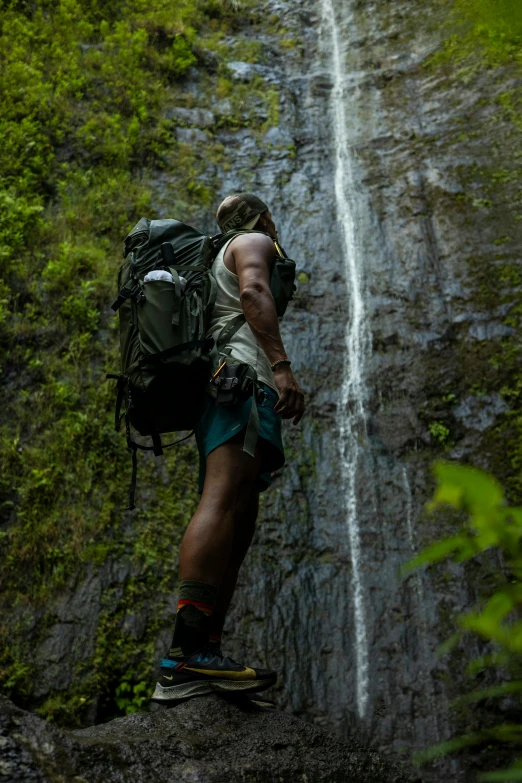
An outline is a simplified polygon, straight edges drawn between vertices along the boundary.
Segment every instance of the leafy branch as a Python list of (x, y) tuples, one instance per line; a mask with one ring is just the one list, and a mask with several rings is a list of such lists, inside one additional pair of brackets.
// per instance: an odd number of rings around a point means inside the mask
[[(520, 654), (522, 650), (522, 567), (522, 508), (508, 506), (502, 487), (492, 476), (478, 469), (446, 462), (437, 462), (434, 467), (437, 485), (433, 498), (427, 506), (428, 513), (448, 506), (467, 515), (467, 521), (458, 533), (433, 544), (403, 566), (402, 574), (406, 576), (420, 567), (450, 559), (461, 563), (472, 559), (489, 550), (498, 551), (505, 566), (507, 577), (502, 585), (494, 590), (479, 606), (457, 617), (458, 630), (441, 648), (441, 652), (448, 652), (467, 634), (473, 634), (491, 643), (495, 649), (491, 654), (470, 662), (468, 670), (473, 676), (487, 667), (497, 669), (507, 681), (488, 688), (476, 689), (456, 700), (455, 705), (475, 703), (488, 699), (510, 696), (520, 699), (522, 692), (522, 678), (520, 670)], [(491, 742), (519, 748), (522, 742), (522, 724), (507, 723), (452, 739), (437, 745), (417, 755), (416, 762), (423, 763), (465, 748)], [(488, 773), (478, 777), (482, 781), (509, 781), (522, 780), (522, 757), (510, 769)]]

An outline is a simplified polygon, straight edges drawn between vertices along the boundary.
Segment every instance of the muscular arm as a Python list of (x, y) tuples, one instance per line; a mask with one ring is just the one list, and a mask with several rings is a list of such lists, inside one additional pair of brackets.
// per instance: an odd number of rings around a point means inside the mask
[[(273, 241), (263, 234), (252, 234), (239, 237), (233, 242), (224, 259), (226, 266), (239, 277), (241, 305), (247, 322), (271, 364), (283, 356), (285, 352), (280, 333), (275, 303), (270, 288), (270, 271), (276, 254)], [(280, 394), (280, 398), (274, 410), (284, 418), (292, 418), (296, 425), (304, 413), (304, 398), (288, 364), (281, 364), (275, 370), (274, 379)]]
[(270, 270), (275, 257), (274, 243), (267, 237), (261, 234), (253, 234), (236, 239), (231, 249), (232, 261), (239, 279), (241, 304), (246, 319), (271, 364), (285, 354), (280, 332), (275, 303), (270, 288)]

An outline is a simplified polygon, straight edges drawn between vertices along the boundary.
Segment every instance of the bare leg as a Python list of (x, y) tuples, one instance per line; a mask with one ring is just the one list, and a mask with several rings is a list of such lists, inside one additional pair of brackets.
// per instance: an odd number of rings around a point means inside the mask
[(210, 630), (220, 634), (223, 628), (226, 617), (237, 582), (239, 571), (252, 541), (255, 530), (255, 524), (257, 519), (259, 502), (259, 492), (252, 490), (247, 494), (246, 492), (236, 507), (236, 512), (234, 516), (234, 532), (233, 545), (228, 564), (221, 581), (216, 604), (210, 620)]
[(245, 496), (250, 496), (255, 479), (260, 469), (262, 458), (262, 440), (257, 446), (255, 459), (242, 452), (244, 432), (211, 452), (206, 460), (206, 477), (201, 501), (186, 530), (180, 550), (180, 580), (196, 580), (218, 586), (222, 580), (234, 548), (235, 521), (237, 510), (243, 505), (242, 500)]

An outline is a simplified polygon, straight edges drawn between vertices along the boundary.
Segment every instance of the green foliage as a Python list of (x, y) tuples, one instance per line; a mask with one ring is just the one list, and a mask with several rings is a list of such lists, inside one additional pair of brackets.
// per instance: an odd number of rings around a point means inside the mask
[(518, 0), (453, 0), (448, 18), (448, 29), (452, 27), (452, 32), (446, 40), (444, 48), (432, 57), (431, 64), (436, 65), (449, 61), (460, 68), (462, 76), (468, 78), (474, 70), (467, 61), (470, 54), (480, 48), (486, 59), (486, 64), (491, 67), (502, 63), (516, 61), (522, 64), (522, 55), (520, 47), (522, 40), (522, 8)]
[(492, 783), (504, 781), (522, 781), (522, 762), (518, 762), (509, 770), (481, 775), (480, 781), (488, 782)]
[[(476, 688), (458, 700), (459, 705), (510, 696), (520, 702), (522, 695), (522, 669), (521, 664), (522, 640), (522, 508), (509, 506), (506, 502), (503, 489), (495, 479), (481, 470), (452, 463), (438, 462), (434, 468), (438, 486), (427, 510), (433, 512), (449, 506), (467, 516), (467, 522), (457, 534), (436, 542), (403, 567), (403, 576), (420, 567), (436, 563), (450, 558), (457, 562), (479, 559), (483, 554), (492, 550), (500, 555), (505, 565), (504, 575), (476, 607), (457, 618), (458, 631), (443, 647), (444, 652), (450, 650), (461, 641), (466, 634), (472, 634), (492, 644), (495, 653), (469, 662), (468, 670), (471, 676), (477, 676), (489, 668), (495, 668), (504, 681), (487, 688)], [(464, 748), (485, 743), (496, 743), (518, 747), (522, 739), (522, 723), (500, 725), (450, 740), (420, 754), (418, 761), (427, 761)], [(501, 781), (518, 780), (522, 767), (522, 757), (511, 770), (485, 775), (478, 779), (486, 781)]]
[[(520, 340), (522, 325), (522, 308), (519, 301), (520, 263), (513, 239), (518, 236), (518, 225), (522, 217), (522, 194), (518, 185), (521, 173), (519, 163), (522, 153), (522, 6), (518, 0), (439, 0), (446, 10), (446, 43), (428, 60), (427, 67), (435, 70), (458, 91), (466, 91), (469, 85), (472, 92), (484, 95), (476, 105), (480, 124), (472, 134), (468, 122), (456, 139), (469, 152), (482, 132), (491, 140), (489, 160), (484, 160), (462, 172), (462, 192), (458, 198), (483, 214), (484, 224), (491, 233), (494, 249), (482, 259), (470, 258), (470, 275), (477, 283), (477, 302), (489, 310), (503, 306), (507, 312), (503, 322), (513, 333), (496, 344), (493, 352), (484, 345), (483, 358), (475, 355), (470, 362), (464, 356), (470, 393), (480, 396), (497, 392), (505, 398), (509, 408), (490, 433), (488, 446), (495, 472), (502, 477), (508, 496), (515, 503), (522, 503), (522, 344)], [(482, 88), (488, 82), (492, 89)]]
[[(164, 109), (174, 104), (191, 109), (196, 98), (184, 87), (184, 76), (197, 65), (203, 99), (219, 84), (229, 95), (232, 109), (226, 117), (230, 127), (277, 120), (278, 95), (262, 81), (251, 86), (226, 84), (222, 54), (230, 55), (230, 37), (237, 29), (238, 19), (256, 22), (251, 0), (146, 0), (103, 3), (98, 0), (64, 0), (23, 3), (7, 0), (0, 15), (0, 92), (2, 96), (0, 162), (0, 356), (2, 420), (0, 435), (0, 686), (20, 703), (31, 699), (35, 670), (31, 653), (47, 636), (57, 619), (47, 609), (61, 590), (96, 570), (107, 575), (116, 564), (129, 572), (117, 589), (105, 587), (93, 653), (78, 662), (74, 687), (50, 695), (38, 707), (43, 716), (67, 724), (80, 723), (89, 706), (98, 703), (102, 716), (143, 707), (144, 684), (152, 677), (157, 635), (170, 616), (164, 598), (175, 586), (177, 550), (181, 534), (196, 502), (194, 446), (183, 446), (168, 453), (164, 460), (140, 459), (138, 513), (124, 515), (131, 464), (122, 436), (113, 431), (114, 388), (104, 374), (118, 369), (117, 322), (110, 313), (123, 237), (142, 214), (155, 218), (148, 181), (160, 170), (166, 170), (171, 185), (164, 211), (191, 220), (206, 210), (215, 199), (211, 181), (205, 175), (208, 164), (222, 154), (209, 132), (205, 150), (177, 141)], [(146, 626), (138, 632), (127, 627), (135, 613), (147, 616)], [(209, 52), (217, 59), (215, 79), (209, 76), (203, 64)], [(261, 47), (243, 42), (244, 55), (255, 61)], [(250, 111), (254, 103), (267, 108), (260, 121)]]
[(116, 702), (118, 709), (126, 714), (129, 714), (140, 711), (143, 706), (150, 699), (150, 685), (147, 681), (143, 681), (133, 684), (125, 680), (116, 688)]
[(474, 24), (484, 28), (492, 39), (496, 35), (512, 39), (522, 35), (522, 9), (518, 0), (457, 0), (455, 7), (459, 12)]
[(436, 439), (442, 445), (446, 443), (450, 434), (450, 430), (441, 422), (437, 421), (429, 422), (429, 430), (432, 437)]

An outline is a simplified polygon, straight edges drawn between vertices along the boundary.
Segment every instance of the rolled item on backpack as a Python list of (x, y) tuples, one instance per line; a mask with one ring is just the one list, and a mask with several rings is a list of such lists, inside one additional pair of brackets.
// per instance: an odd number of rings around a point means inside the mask
[[(174, 282), (172, 274), (166, 270), (153, 270), (145, 275), (143, 282), (145, 283), (157, 281), (164, 281), (173, 283)], [(184, 290), (187, 284), (187, 280), (183, 277), (179, 275), (179, 280), (182, 292)]]

